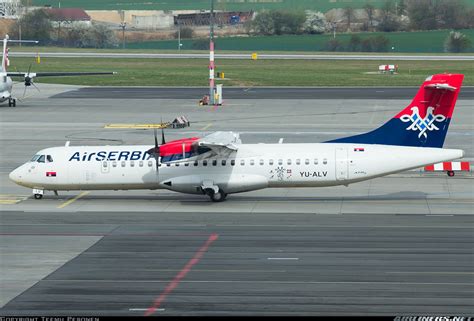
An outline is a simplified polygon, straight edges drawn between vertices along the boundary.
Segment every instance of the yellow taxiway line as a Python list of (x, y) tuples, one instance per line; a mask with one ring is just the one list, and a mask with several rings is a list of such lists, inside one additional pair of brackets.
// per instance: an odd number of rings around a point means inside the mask
[(22, 195), (4, 194), (0, 194), (0, 205), (13, 205), (25, 200), (28, 199), (29, 195)]
[(81, 193), (75, 197), (66, 201), (58, 206), (56, 207), (59, 208), (63, 208), (71, 204), (80, 198), (85, 196), (91, 192), (88, 191), (86, 191)]
[(207, 125), (200, 129), (202, 130), (206, 130), (210, 127), (211, 127), (213, 123), (208, 123)]
[(19, 203), (22, 200), (16, 199), (9, 199), (7, 200), (0, 200), (0, 205), (11, 205)]
[(167, 128), (169, 125), (169, 123), (165, 123), (161, 124), (160, 123), (154, 124), (132, 124), (119, 123), (115, 124), (108, 124), (104, 126), (104, 128), (109, 129), (151, 129), (158, 128), (156, 129)]

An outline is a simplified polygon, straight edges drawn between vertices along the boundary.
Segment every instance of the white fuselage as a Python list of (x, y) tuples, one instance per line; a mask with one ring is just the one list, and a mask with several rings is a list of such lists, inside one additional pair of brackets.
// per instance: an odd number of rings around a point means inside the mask
[(198, 159), (195, 165), (195, 158), (181, 160), (160, 165), (157, 173), (155, 159), (146, 153), (152, 146), (107, 146), (55, 147), (42, 150), (38, 154), (51, 156), (52, 162), (27, 162), (9, 174), (12, 180), (23, 186), (48, 190), (93, 190), (166, 189), (186, 193), (202, 193), (201, 187), (207, 185), (216, 185), (227, 193), (237, 193), (271, 187), (318, 187), (340, 185), (345, 185), (393, 173), (421, 167), (425, 165), (461, 158), (463, 154), (463, 150), (376, 145), (329, 143), (319, 144), (240, 144), (238, 150), (225, 157), (212, 157)]

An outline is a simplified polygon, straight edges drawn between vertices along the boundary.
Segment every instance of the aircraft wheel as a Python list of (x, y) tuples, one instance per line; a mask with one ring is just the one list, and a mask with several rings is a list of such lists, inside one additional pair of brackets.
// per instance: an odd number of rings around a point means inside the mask
[(227, 195), (221, 190), (220, 189), (217, 193), (213, 193), (215, 192), (213, 191), (207, 194), (209, 195), (209, 196), (213, 202), (220, 202), (224, 201)]
[(13, 104), (12, 99), (9, 99), (8, 102), (8, 106), (11, 107), (12, 107)]
[(16, 107), (16, 99), (13, 99), (13, 107)]
[(455, 175), (454, 171), (447, 171), (447, 175), (450, 177), (453, 177)]
[(43, 195), (41, 194), (34, 194), (34, 198), (37, 199), (42, 199)]

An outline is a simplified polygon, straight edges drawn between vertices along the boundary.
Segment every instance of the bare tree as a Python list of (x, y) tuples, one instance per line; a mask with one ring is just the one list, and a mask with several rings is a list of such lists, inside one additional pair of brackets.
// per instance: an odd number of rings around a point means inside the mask
[(348, 6), (344, 8), (343, 15), (346, 20), (347, 24), (347, 29), (350, 30), (350, 27), (351, 23), (354, 19), (354, 9), (350, 6)]
[(368, 24), (369, 28), (372, 29), (373, 27), (374, 18), (375, 12), (375, 8), (372, 4), (368, 3), (364, 6), (364, 9), (367, 16)]
[(378, 26), (378, 30), (380, 31), (389, 32), (398, 30), (400, 24), (397, 18), (396, 12), (397, 12), (395, 4), (392, 0), (387, 0), (381, 8), (380, 13), (380, 21)]

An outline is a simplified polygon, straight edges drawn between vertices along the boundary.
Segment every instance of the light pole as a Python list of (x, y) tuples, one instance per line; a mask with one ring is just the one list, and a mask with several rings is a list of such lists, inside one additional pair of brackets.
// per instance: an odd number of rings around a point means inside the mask
[(122, 28), (122, 48), (125, 49), (125, 34), (126, 22), (121, 21), (123, 22), (120, 23), (120, 27)]
[(213, 42), (214, 34), (214, 0), (211, 0), (210, 22), (210, 54), (209, 75), (209, 96), (210, 104), (214, 106), (214, 86), (215, 88), (214, 71), (215, 66), (214, 63), (214, 40)]

